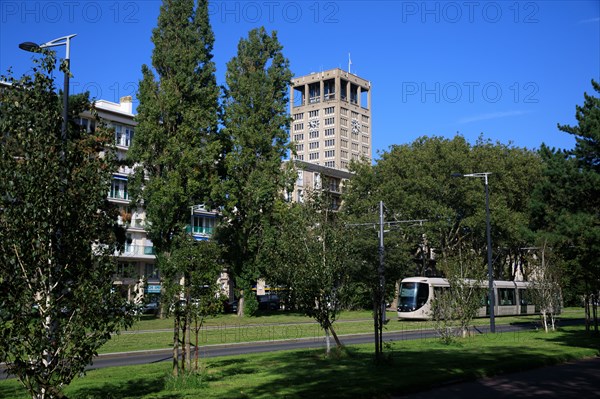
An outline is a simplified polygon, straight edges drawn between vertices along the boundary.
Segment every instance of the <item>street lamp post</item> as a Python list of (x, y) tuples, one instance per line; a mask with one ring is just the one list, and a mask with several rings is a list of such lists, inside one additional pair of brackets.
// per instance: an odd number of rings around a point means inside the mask
[(40, 49), (65, 45), (66, 47), (65, 67), (64, 76), (63, 103), (63, 111), (62, 109), (63, 116), (61, 132), (61, 139), (63, 147), (62, 157), (64, 154), (64, 146), (67, 140), (68, 103), (69, 87), (70, 63), (70, 40), (77, 35), (75, 34), (64, 36), (40, 45), (32, 42), (24, 42), (19, 44), (19, 48), (26, 51), (35, 52), (39, 51)]
[(488, 277), (488, 286), (490, 325), (490, 332), (495, 334), (495, 314), (494, 309), (495, 299), (493, 283), (492, 253), (491, 232), (489, 201), (489, 196), (488, 177), (492, 172), (483, 172), (479, 173), (464, 174), (456, 173), (452, 174), (453, 177), (464, 177), (483, 178), (485, 187), (486, 218), (487, 249)]

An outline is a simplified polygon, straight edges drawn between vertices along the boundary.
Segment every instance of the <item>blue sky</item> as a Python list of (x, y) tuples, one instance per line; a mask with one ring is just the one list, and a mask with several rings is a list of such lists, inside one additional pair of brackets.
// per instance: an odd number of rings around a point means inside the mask
[[(575, 124), (575, 105), (583, 103), (583, 91), (592, 92), (590, 79), (600, 80), (600, 1), (306, 1), (268, 0), (264, 1), (215, 1), (210, 4), (211, 19), (216, 39), (214, 53), (219, 83), (224, 83), (225, 64), (236, 52), (238, 42), (250, 29), (263, 25), (269, 30), (277, 30), (294, 74), (301, 75), (337, 67), (348, 69), (349, 53), (352, 61), (351, 71), (372, 82), (373, 144), (374, 156), (391, 145), (409, 143), (423, 135), (452, 137), (458, 132), (473, 143), (481, 133), (486, 138), (521, 147), (538, 148), (542, 142), (557, 148), (571, 148), (575, 142), (571, 136), (557, 130), (556, 123)], [(41, 43), (75, 32), (71, 50), (72, 68), (71, 93), (90, 91), (96, 98), (117, 101), (120, 96), (135, 94), (142, 64), (149, 63), (153, 46), (150, 39), (160, 8), (160, 1), (99, 1), (71, 0), (44, 1), (0, 0), (0, 72), (4, 74), (11, 65), (16, 76), (31, 72), (31, 54), (18, 49), (18, 44), (26, 40)], [(64, 57), (64, 48), (57, 48), (59, 57)], [(57, 84), (62, 84), (62, 76), (57, 73)]]

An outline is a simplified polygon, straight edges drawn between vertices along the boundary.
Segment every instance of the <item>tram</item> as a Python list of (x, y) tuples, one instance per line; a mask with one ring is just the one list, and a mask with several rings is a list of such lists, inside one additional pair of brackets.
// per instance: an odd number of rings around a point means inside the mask
[[(448, 280), (443, 278), (412, 277), (401, 280), (398, 305), (398, 315), (399, 319), (427, 320), (432, 318), (432, 300), (436, 292), (451, 288)], [(494, 311), (495, 316), (522, 315), (536, 314), (536, 308), (530, 301), (527, 291), (529, 287), (529, 282), (495, 280), (493, 283), (495, 300)], [(489, 306), (483, 304), (478, 311), (476, 317), (484, 317), (489, 316)], [(487, 298), (488, 288), (487, 280), (481, 286), (486, 292), (486, 299), (483, 303), (490, 303)]]

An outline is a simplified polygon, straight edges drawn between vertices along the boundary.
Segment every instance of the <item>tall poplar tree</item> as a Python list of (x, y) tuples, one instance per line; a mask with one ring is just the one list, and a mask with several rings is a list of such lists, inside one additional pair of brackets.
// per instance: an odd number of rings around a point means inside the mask
[(226, 256), (241, 295), (237, 313), (244, 315), (244, 294), (262, 273), (259, 258), (264, 230), (270, 221), (276, 199), (290, 183), (289, 165), (282, 167), (282, 161), (291, 148), (288, 138), (289, 118), (287, 114), (288, 92), (292, 74), (289, 68), (289, 62), (284, 56), (275, 31), (270, 35), (262, 28), (250, 31), (247, 39), (241, 39), (238, 45), (238, 53), (227, 65), (226, 80), (227, 86), (224, 90), (223, 120), (224, 134), (230, 145), (225, 160), (226, 178), (222, 187), (225, 201), (224, 214), (226, 220), (220, 233), (220, 239), (227, 245)]
[[(181, 268), (170, 258), (181, 246), (176, 243), (185, 241), (185, 227), (190, 221), (191, 207), (198, 204), (212, 205), (212, 188), (218, 180), (216, 162), (221, 151), (218, 136), (218, 109), (219, 89), (216, 83), (214, 62), (212, 54), (214, 39), (208, 16), (208, 0), (199, 0), (196, 5), (194, 0), (165, 0), (162, 4), (157, 26), (153, 31), (152, 40), (155, 46), (152, 57), (153, 71), (147, 64), (142, 67), (143, 78), (140, 82), (138, 96), (139, 101), (137, 121), (136, 136), (128, 156), (136, 171), (132, 184), (132, 193), (145, 208), (148, 222), (147, 230), (157, 253), (157, 263), (165, 286), (178, 284), (183, 279), (184, 286), (170, 298), (163, 297), (163, 309), (169, 305), (169, 301), (178, 301), (180, 292), (186, 292), (186, 286), (191, 281), (189, 264)], [(174, 340), (174, 374), (181, 368), (178, 363), (179, 325), (183, 331), (188, 331), (190, 312), (176, 312), (187, 316), (182, 319), (175, 317)], [(214, 264), (213, 260), (198, 259), (198, 266)]]

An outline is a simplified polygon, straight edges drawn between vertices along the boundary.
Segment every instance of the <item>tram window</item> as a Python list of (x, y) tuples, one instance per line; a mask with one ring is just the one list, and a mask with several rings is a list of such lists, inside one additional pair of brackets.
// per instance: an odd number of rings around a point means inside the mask
[(417, 298), (417, 305), (420, 307), (424, 305), (427, 301), (429, 297), (429, 286), (426, 284), (422, 284), (422, 283), (418, 285)]
[(530, 298), (529, 291), (525, 289), (519, 289), (519, 291), (520, 305), (524, 305), (523, 306), (532, 304), (531, 303), (531, 299)]
[(505, 288), (498, 288), (498, 304), (502, 306), (507, 306), (516, 305), (515, 293), (515, 289)]

